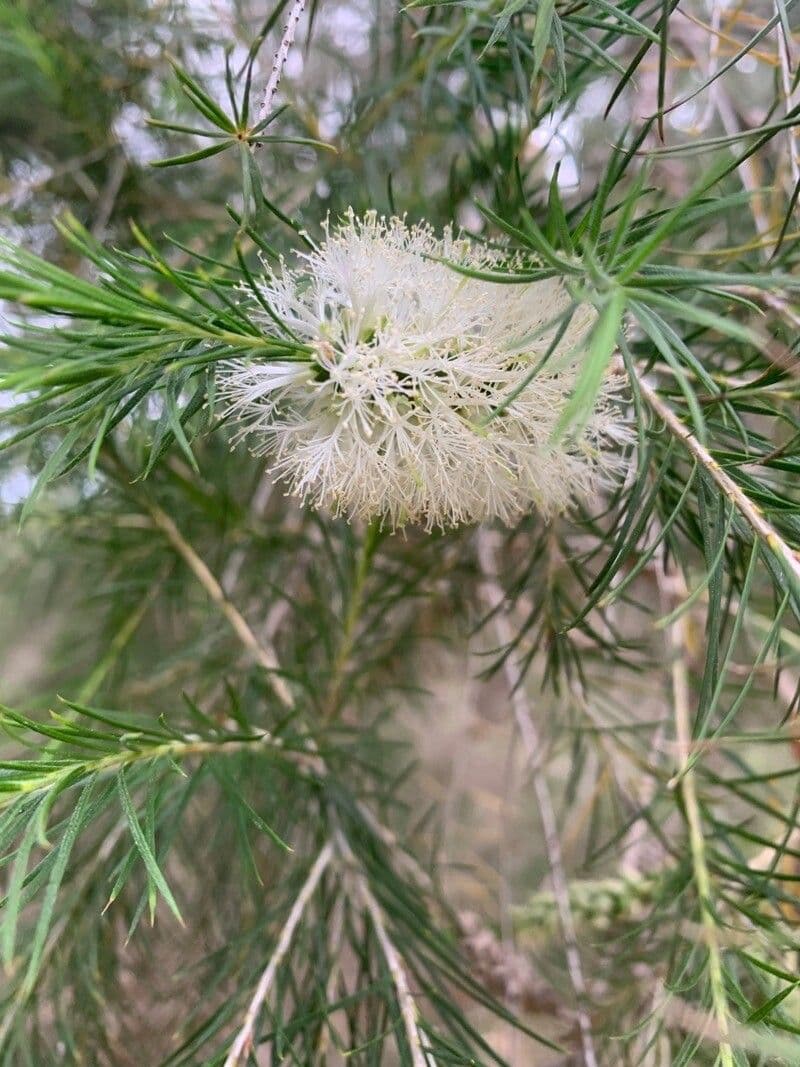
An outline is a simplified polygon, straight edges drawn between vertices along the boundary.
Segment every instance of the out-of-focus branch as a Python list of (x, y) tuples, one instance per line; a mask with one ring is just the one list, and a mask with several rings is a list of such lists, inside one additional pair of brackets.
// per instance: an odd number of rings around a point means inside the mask
[[(692, 767), (693, 745), (691, 722), (691, 699), (687, 661), (687, 620), (684, 612), (669, 628), (672, 651), (671, 676), (673, 709), (678, 752), (678, 773), (674, 780), (683, 797), (695, 883), (700, 903), (702, 926), (708, 954), (708, 971), (712, 1006), (719, 1037), (719, 1058), (721, 1067), (735, 1067), (729, 1031), (729, 1013), (721, 953), (711, 887), (711, 879), (706, 858), (704, 831)], [(682, 603), (689, 594), (678, 568), (658, 576), (664, 601)]]
[[(791, 41), (781, 26), (778, 31), (778, 51), (781, 75), (781, 85), (784, 101), (785, 112), (789, 114), (795, 105), (797, 93), (792, 73), (793, 59), (791, 52)], [(793, 189), (800, 181), (800, 150), (798, 149), (797, 134), (793, 127), (789, 127), (786, 132), (788, 140), (788, 150), (791, 180)], [(780, 12), (779, 4), (781, 0), (775, 0), (775, 11)]]
[[(537, 728), (530, 710), (521, 672), (510, 657), (505, 657), (504, 668), (508, 690), (519, 732), (524, 747), (544, 833), (545, 845), (564, 941), (568, 973), (576, 998), (583, 1059), (586, 1067), (599, 1067), (594, 1045), (591, 1024), (587, 1009), (588, 991), (581, 960), (575, 923), (570, 904), (569, 887), (564, 865), (554, 805), (542, 767), (542, 747)], [(504, 647), (512, 644), (514, 636), (511, 623), (504, 609), (505, 596), (495, 577), (497, 571), (488, 530), (480, 530), (478, 534), (478, 557), (483, 578), (483, 595), (488, 609), (493, 612), (493, 620), (499, 644)]]

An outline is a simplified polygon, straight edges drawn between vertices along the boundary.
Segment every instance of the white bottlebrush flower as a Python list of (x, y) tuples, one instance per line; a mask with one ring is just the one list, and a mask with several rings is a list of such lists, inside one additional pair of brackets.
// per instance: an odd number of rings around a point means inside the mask
[[(548, 350), (572, 301), (560, 279), (550, 279), (522, 285), (500, 284), (464, 276), (431, 256), (475, 268), (496, 266), (494, 256), (449, 232), (439, 239), (427, 225), (410, 226), (400, 219), (386, 220), (371, 212), (359, 219), (351, 213), (316, 249), (300, 256), (300, 264), (257, 281), (261, 298), (312, 354), (300, 362), (239, 359), (223, 365), (219, 389), (230, 417), (240, 420), (256, 454), (271, 454), (275, 472), (309, 503), (367, 519), (381, 517), (393, 526), (420, 521), (431, 527), (498, 518), (509, 524), (534, 507), (548, 515), (564, 510), (575, 496), (592, 494), (619, 467), (619, 441), (627, 436), (610, 382), (603, 386), (592, 417), (577, 437), (553, 443), (553, 430), (580, 374), (585, 339), (595, 318), (592, 307), (579, 304), (553, 353), (529, 385), (512, 395)], [(253, 296), (253, 314), (271, 334), (278, 327)], [(501, 414), (488, 419), (498, 406), (507, 404)]]

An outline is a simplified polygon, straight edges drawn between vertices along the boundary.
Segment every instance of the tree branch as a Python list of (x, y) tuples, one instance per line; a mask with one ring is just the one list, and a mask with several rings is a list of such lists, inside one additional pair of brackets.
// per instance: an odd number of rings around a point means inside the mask
[(393, 983), (411, 1056), (412, 1067), (435, 1067), (435, 1061), (423, 1050), (419, 1031), (416, 1006), (408, 982), (402, 959), (388, 932), (383, 910), (371, 890), (342, 832), (338, 830), (336, 834), (337, 847), (351, 868), (351, 872), (356, 891), (369, 917)]
[[(680, 786), (689, 834), (689, 842), (694, 878), (699, 898), (703, 931), (708, 951), (709, 979), (713, 1011), (719, 1036), (719, 1059), (721, 1067), (735, 1067), (729, 1032), (729, 1012), (722, 965), (722, 958), (711, 890), (711, 880), (705, 852), (705, 839), (692, 766), (693, 751), (688, 671), (686, 661), (687, 625), (685, 612), (669, 628), (672, 651), (671, 675), (674, 720), (678, 749), (678, 772), (673, 780)], [(662, 597), (683, 602), (688, 594), (681, 573), (676, 569), (668, 574), (658, 575)]]
[(778, 559), (787, 577), (800, 594), (800, 555), (789, 546), (765, 517), (760, 508), (750, 500), (740, 487), (722, 468), (705, 447), (683, 423), (652, 387), (645, 382), (635, 368), (630, 369), (635, 376), (639, 390), (646, 403), (665, 425), (672, 435), (682, 442), (687, 450), (707, 472), (744, 519)]
[(239, 611), (226, 595), (220, 583), (204, 561), (182, 535), (173, 519), (154, 502), (144, 495), (139, 498), (154, 522), (200, 582), (212, 600), (224, 615), (241, 642), (250, 652), (255, 660), (268, 672), (272, 687), (279, 700), (289, 709), (293, 706), (292, 694), (286, 682), (277, 672), (279, 666), (276, 654), (272, 647), (259, 641), (252, 629)]
[(258, 123), (263, 122), (268, 116), (271, 110), (273, 99), (279, 85), (285, 64), (294, 41), (297, 26), (305, 7), (306, 0), (294, 0), (293, 4), (285, 25), (281, 42), (274, 55), (272, 69), (266, 87), (258, 117)]
[[(567, 968), (577, 1002), (578, 1022), (585, 1067), (598, 1067), (590, 1020), (586, 1006), (588, 992), (578, 946), (577, 933), (569, 896), (569, 886), (564, 866), (556, 816), (550, 791), (542, 769), (542, 747), (537, 728), (532, 717), (523, 683), (523, 676), (510, 657), (504, 659), (504, 672), (519, 733), (523, 743), (540, 815), (555, 898), (564, 939)], [(487, 608), (493, 612), (493, 620), (499, 643), (504, 646), (510, 645), (514, 637), (509, 619), (504, 610), (505, 595), (494, 577), (496, 569), (488, 530), (480, 530), (477, 536), (479, 561), (484, 581), (482, 589)]]
[(261, 977), (248, 1007), (241, 1027), (224, 1062), (224, 1067), (236, 1067), (254, 1048), (255, 1029), (262, 1009), (278, 970), (286, 955), (308, 904), (333, 857), (334, 851), (332, 843), (328, 842), (320, 852), (299, 893), (284, 925), (274, 951)]

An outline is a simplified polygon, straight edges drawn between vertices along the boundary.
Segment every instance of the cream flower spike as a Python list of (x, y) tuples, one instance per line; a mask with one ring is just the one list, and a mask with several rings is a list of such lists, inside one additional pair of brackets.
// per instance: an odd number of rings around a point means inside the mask
[[(272, 456), (273, 469), (306, 503), (352, 517), (382, 520), (394, 528), (419, 521), (429, 529), (498, 518), (508, 525), (535, 507), (547, 516), (565, 510), (575, 496), (589, 497), (614, 478), (621, 465), (620, 444), (629, 438), (611, 380), (605, 381), (593, 413), (579, 437), (553, 444), (553, 430), (580, 374), (584, 343), (595, 318), (591, 306), (579, 305), (552, 355), (530, 384), (515, 392), (549, 348), (571, 300), (560, 279), (516, 285), (495, 283), (464, 276), (433, 256), (476, 269), (498, 266), (499, 258), (447, 230), (440, 239), (428, 225), (409, 225), (401, 218), (384, 219), (372, 211), (359, 219), (351, 211), (314, 251), (300, 255), (300, 266), (264, 276), (257, 283), (262, 298), (298, 338), (313, 347), (313, 354), (299, 362), (239, 359), (223, 364), (218, 388), (228, 416), (243, 423), (238, 437), (248, 436), (254, 454)], [(253, 316), (272, 334), (277, 326), (251, 294)], [(488, 418), (502, 404), (502, 414)]]

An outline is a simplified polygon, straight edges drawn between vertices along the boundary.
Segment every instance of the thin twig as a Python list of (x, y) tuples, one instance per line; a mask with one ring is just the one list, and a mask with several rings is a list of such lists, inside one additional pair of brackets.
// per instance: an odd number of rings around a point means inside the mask
[(279, 85), (285, 64), (294, 41), (298, 23), (304, 11), (306, 0), (294, 0), (293, 4), (283, 31), (283, 35), (279, 46), (274, 55), (272, 69), (266, 87), (258, 117), (258, 123), (263, 122), (268, 116), (272, 108), (273, 99)]
[(423, 1049), (419, 1029), (416, 1006), (409, 985), (405, 969), (400, 955), (389, 934), (383, 910), (372, 892), (342, 832), (337, 830), (336, 839), (337, 847), (350, 867), (354, 886), (369, 917), (394, 986), (413, 1067), (435, 1067), (434, 1061)]
[[(207, 565), (180, 532), (176, 524), (157, 504), (145, 497), (139, 497), (140, 501), (150, 514), (156, 526), (161, 530), (228, 620), (241, 642), (270, 673), (270, 678), (277, 696), (288, 709), (294, 708), (294, 699), (290, 690), (280, 675), (273, 674), (278, 665), (277, 657), (272, 646), (263, 641), (259, 642), (249, 625), (235, 606), (225, 595), (219, 583)], [(430, 891), (432, 884), (430, 877), (405, 850), (394, 833), (382, 824), (362, 801), (356, 800), (357, 809), (370, 829), (395, 855), (396, 861), (407, 868), (420, 887)], [(312, 758), (315, 771), (321, 775), (328, 775), (328, 769), (323, 758), (314, 754)], [(421, 1060), (421, 1067), (430, 1067), (434, 1061), (430, 1058)], [(311, 752), (315, 753), (316, 746), (311, 742)]]
[(717, 99), (719, 88), (719, 80), (715, 78), (718, 67), (721, 39), (720, 32), (723, 0), (712, 0), (709, 30), (704, 30), (703, 39), (708, 38), (709, 48), (706, 68), (704, 74), (704, 79), (708, 85), (707, 101), (703, 112), (694, 125), (694, 129), (698, 132), (706, 130), (711, 124), (717, 107)]
[(124, 152), (120, 149), (114, 157), (110, 165), (107, 179), (100, 193), (95, 209), (95, 213), (90, 232), (96, 239), (101, 240), (105, 237), (108, 224), (114, 209), (115, 204), (127, 171), (128, 163)]
[[(95, 880), (98, 871), (112, 854), (119, 840), (128, 829), (128, 823), (124, 820), (119, 822), (107, 832), (102, 842), (92, 857), (86, 860), (79, 873), (80, 884), (77, 892), (72, 892), (70, 902), (66, 910), (51, 926), (39, 962), (40, 970), (44, 970), (45, 964), (56, 949), (63, 946), (63, 939), (73, 919), (80, 920), (80, 908), (85, 902), (84, 894), (97, 884)], [(29, 988), (22, 984), (5, 1006), (0, 1027), (0, 1049), (5, 1049), (7, 1038), (18, 1015), (26, 1006), (36, 991), (36, 986)]]
[[(257, 638), (247, 622), (235, 606), (225, 595), (219, 583), (207, 565), (180, 532), (172, 519), (157, 505), (144, 496), (136, 497), (150, 514), (153, 521), (162, 531), (208, 593), (212, 600), (225, 615), (241, 642), (270, 672), (274, 672), (278, 666), (277, 656), (271, 644)], [(407, 867), (421, 887), (430, 890), (432, 886), (431, 878), (402, 847), (396, 835), (381, 823), (364, 803), (356, 800), (358, 811), (373, 833), (392, 851), (396, 851), (398, 861)], [(294, 709), (295, 703), (291, 691), (280, 675), (269, 673), (275, 693), (287, 709)], [(324, 775), (328, 773), (327, 766), (321, 757), (314, 755), (313, 759), (318, 772)]]
[(26, 181), (12, 181), (7, 191), (3, 191), (0, 195), (0, 208), (12, 203), (16, 207), (23, 202), (26, 196), (56, 179), (81, 172), (84, 167), (100, 160), (107, 154), (113, 146), (107, 143), (98, 147), (89, 152), (65, 161), (58, 165), (48, 164)]
[(260, 979), (249, 1005), (242, 1025), (233, 1043), (224, 1063), (224, 1067), (236, 1067), (252, 1049), (255, 1035), (255, 1031), (262, 1008), (279, 968), (289, 949), (296, 930), (300, 923), (306, 908), (334, 854), (333, 844), (329, 841), (321, 851), (311, 869), (308, 876), (299, 893), (284, 925), (274, 951)]
[[(344, 900), (340, 894), (336, 898), (327, 927), (327, 938), (331, 959), (330, 971), (325, 986), (325, 1005), (332, 1005), (336, 1000), (336, 989), (342, 975), (341, 953), (344, 930)], [(338, 1037), (335, 1033), (331, 1014), (325, 1014), (325, 1025), (320, 1027), (316, 1050), (317, 1056), (316, 1062), (323, 1064), (327, 1063), (327, 1053), (333, 1035), (338, 1048)]]
[[(272, 646), (258, 640), (246, 620), (227, 597), (208, 566), (183, 536), (174, 522), (156, 503), (141, 495), (139, 500), (149, 513), (155, 525), (161, 530), (227, 619), (242, 643), (261, 664), (273, 672), (279, 663)], [(370, 915), (397, 989), (406, 1028), (412, 1020), (416, 1046), (410, 1032), (408, 1037), (413, 1053), (416, 1047), (421, 1058), (414, 1059), (414, 1067), (436, 1067), (433, 1058), (422, 1051), (416, 1024), (416, 1011), (400, 964), (403, 985), (398, 985), (398, 973), (394, 968), (400, 958), (385, 931), (385, 923), (380, 930), (375, 915), (380, 916), (380, 909), (362, 877), (363, 888), (359, 893)], [(361, 800), (356, 800), (356, 807), (370, 829), (385, 845), (396, 853), (397, 860), (406, 866), (420, 886), (427, 889), (431, 888), (430, 878), (400, 844), (395, 834), (381, 823)], [(289, 710), (296, 706), (291, 691), (280, 676), (269, 673), (275, 692)], [(353, 855), (340, 831), (340, 850), (351, 865), (356, 865)], [(313, 754), (314, 768), (319, 775), (328, 775), (328, 769), (322, 757)], [(273, 977), (267, 968), (256, 993), (265, 986), (262, 1003)], [(232, 1049), (224, 1067), (233, 1067), (239, 1060), (230, 1058), (236, 1049)], [(316, 747), (311, 740), (310, 747), (314, 754)], [(279, 941), (273, 961), (281, 946)], [(375, 547), (372, 543), (367, 558)], [(367, 905), (368, 896), (372, 903)]]
[(272, 687), (281, 702), (288, 708), (294, 706), (290, 689), (284, 679), (277, 672), (279, 666), (276, 654), (272, 647), (259, 641), (249, 624), (225, 594), (219, 582), (204, 561), (182, 535), (173, 519), (148, 497), (144, 496), (140, 499), (154, 522), (203, 586), (212, 600), (224, 615), (243, 645), (249, 650), (253, 657), (268, 673)]
[(147, 612), (159, 593), (170, 571), (172, 564), (168, 564), (159, 573), (133, 611), (125, 620), (120, 628), (116, 631), (109, 644), (107, 651), (95, 666), (78, 691), (77, 704), (86, 705), (91, 703), (107, 676), (137, 631)]
[[(797, 1041), (793, 1038), (782, 1037), (774, 1030), (765, 1031), (757, 1027), (739, 1024), (734, 1019), (729, 1028), (731, 1037), (743, 1057), (746, 1052), (753, 1052), (756, 1062), (767, 1057), (782, 1061), (788, 1064), (797, 1062)], [(672, 991), (665, 997), (663, 1012), (669, 1024), (681, 1029), (685, 1032), (706, 1042), (720, 1040), (719, 1031), (695, 1005), (685, 1000)]]
[[(709, 83), (706, 110), (693, 126), (693, 132), (698, 132), (707, 126), (716, 111), (727, 135), (732, 136), (739, 134), (749, 125), (747, 121), (742, 125), (739, 118), (739, 107), (734, 106), (723, 79), (717, 77), (720, 44), (727, 38), (720, 31), (722, 10), (724, 5), (717, 0), (713, 0), (710, 25), (700, 21), (694, 16), (678, 8), (677, 14), (682, 15), (685, 21), (676, 18), (671, 26), (671, 32), (692, 54), (698, 66), (704, 65), (705, 56), (705, 42), (710, 39), (710, 51), (704, 77)], [(771, 231), (769, 219), (765, 213), (761, 191), (763, 183), (759, 176), (757, 160), (749, 156), (737, 165), (736, 170), (743, 187), (750, 195), (749, 205), (756, 231), (763, 238), (768, 238)], [(765, 259), (768, 254), (766, 242), (761, 253)], [(699, 28), (701, 32), (699, 37), (695, 31)]]
[[(755, 300), (759, 300), (776, 311), (792, 325), (795, 329), (800, 328), (800, 314), (782, 297), (778, 293), (752, 286), (740, 285), (733, 285), (727, 288), (731, 293), (740, 293)], [(800, 360), (793, 356), (790, 360), (785, 360), (785, 365), (781, 364), (784, 369), (795, 374), (800, 373)], [(772, 358), (768, 350), (766, 354)]]
[[(784, 31), (782, 25), (778, 30), (778, 49), (781, 77), (781, 84), (784, 100), (785, 112), (788, 116), (795, 104), (795, 91), (793, 83), (791, 40)], [(796, 130), (790, 126), (787, 131), (790, 171), (793, 189), (800, 181), (800, 154), (796, 138)], [(779, 0), (775, 0), (774, 7), (779, 14)]]
[(341, 634), (331, 668), (330, 677), (321, 717), (325, 721), (334, 718), (339, 709), (347, 668), (355, 646), (361, 614), (364, 604), (364, 594), (371, 563), (381, 532), (380, 523), (374, 520), (366, 527), (355, 564), (352, 587), (349, 591), (345, 612), (341, 625)]
[[(598, 1067), (587, 1007), (588, 991), (578, 946), (577, 933), (570, 902), (569, 891), (552, 797), (542, 767), (542, 748), (537, 728), (532, 717), (520, 670), (509, 656), (504, 659), (504, 671), (516, 722), (523, 743), (544, 833), (545, 847), (564, 940), (567, 968), (576, 999), (583, 1058), (586, 1067)], [(489, 531), (481, 530), (478, 534), (478, 556), (483, 578), (483, 590), (488, 609), (493, 612), (493, 622), (501, 646), (510, 646), (514, 638), (512, 627), (504, 608), (505, 596), (494, 576), (496, 571)]]
[[(248, 514), (251, 519), (260, 520), (263, 516), (272, 494), (276, 482), (267, 468), (263, 473), (255, 490), (248, 509)], [(246, 555), (246, 550), (245, 546), (239, 546), (232, 553), (221, 575), (220, 584), (226, 595), (230, 595), (234, 589)]]
[(382, 824), (365, 804), (361, 800), (356, 800), (356, 807), (365, 823), (376, 837), (393, 853), (394, 859), (399, 867), (404, 867), (409, 875), (416, 881), (419, 887), (429, 893), (433, 893), (435, 887), (431, 877), (411, 854), (406, 851), (396, 834)]
[[(688, 637), (686, 612), (669, 627), (672, 650), (671, 674), (673, 709), (678, 752), (678, 769), (673, 781), (680, 784), (689, 835), (689, 842), (694, 878), (700, 902), (701, 918), (708, 954), (708, 971), (713, 1011), (719, 1035), (719, 1055), (721, 1067), (735, 1067), (729, 1032), (729, 1013), (718, 933), (711, 888), (711, 879), (706, 858), (704, 833), (692, 767), (693, 746), (692, 739), (690, 691), (686, 658)], [(663, 598), (681, 603), (688, 594), (681, 572), (675, 568), (668, 573), (658, 576)]]
[(683, 443), (687, 450), (707, 472), (759, 538), (763, 540), (782, 564), (788, 576), (800, 586), (800, 557), (783, 539), (764, 515), (759, 507), (753, 503), (738, 485), (722, 468), (705, 447), (681, 421), (672, 409), (665, 403), (654, 389), (644, 381), (634, 368), (639, 391), (649, 407), (661, 420), (672, 434)]

